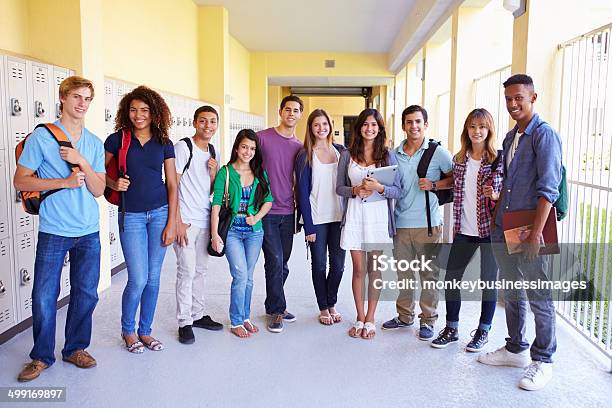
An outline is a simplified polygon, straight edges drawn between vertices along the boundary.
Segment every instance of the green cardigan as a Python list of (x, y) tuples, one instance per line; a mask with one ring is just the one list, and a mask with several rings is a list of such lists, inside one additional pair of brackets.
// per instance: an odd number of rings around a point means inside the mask
[[(225, 186), (226, 174), (227, 169), (229, 168), (229, 184), (228, 188), (229, 200), (229, 206), (232, 211), (232, 223), (240, 208), (240, 200), (242, 192), (242, 187), (239, 174), (230, 163), (220, 169), (216, 176), (214, 187), (214, 193), (212, 205), (222, 205)], [(253, 183), (252, 192), (249, 199), (247, 211), (247, 215), (256, 215), (260, 208), (255, 208), (254, 204), (255, 192), (259, 182), (256, 177)], [(264, 197), (264, 202), (272, 202), (273, 200), (267, 174), (264, 171), (264, 177), (268, 183), (268, 194)], [(259, 231), (263, 228), (261, 220), (252, 226), (254, 231)]]

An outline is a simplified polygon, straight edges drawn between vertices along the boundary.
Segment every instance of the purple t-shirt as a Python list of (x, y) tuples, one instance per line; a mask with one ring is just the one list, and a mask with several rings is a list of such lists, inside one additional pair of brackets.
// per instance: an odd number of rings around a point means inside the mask
[(281, 135), (273, 128), (269, 128), (257, 133), (262, 150), (264, 167), (268, 175), (271, 189), (274, 200), (269, 214), (282, 215), (288, 215), (294, 213), (294, 191), (293, 187), (294, 179), (294, 162), (297, 154), (303, 145), (295, 136), (288, 138)]

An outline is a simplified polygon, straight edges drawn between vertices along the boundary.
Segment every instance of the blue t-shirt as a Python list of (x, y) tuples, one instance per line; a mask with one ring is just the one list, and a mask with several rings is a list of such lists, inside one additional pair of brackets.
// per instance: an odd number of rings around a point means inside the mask
[[(133, 133), (127, 156), (127, 172), (130, 182), (130, 186), (124, 195), (126, 212), (143, 212), (152, 210), (168, 204), (167, 190), (162, 178), (164, 160), (175, 158), (174, 146), (170, 143), (164, 146), (153, 136), (143, 147)], [(109, 135), (104, 144), (104, 149), (117, 158), (121, 143), (122, 131)]]
[[(395, 209), (396, 228), (427, 228), (425, 192), (418, 187), (417, 167), (420, 160), (428, 146), (428, 140), (424, 139), (422, 146), (410, 157), (403, 151), (405, 140), (394, 150), (398, 163), (398, 167), (401, 178), (401, 197), (397, 201)], [(440, 172), (447, 174), (452, 171), (452, 156), (446, 148), (439, 146), (435, 151), (427, 171), (427, 179), (434, 181), (440, 180)], [(431, 192), (430, 199), (431, 226), (437, 226), (442, 225), (443, 219), (440, 213), (437, 197)]]
[[(99, 231), (99, 214), (98, 205), (94, 197), (84, 184), (78, 188), (64, 189), (51, 195), (43, 201), (39, 213), (39, 231), (65, 237), (76, 237), (88, 235)], [(61, 157), (59, 153), (60, 146), (50, 133), (45, 128), (37, 128), (28, 138), (18, 164), (36, 172), (39, 178), (48, 179), (67, 178), (71, 173), (71, 168)], [(85, 129), (76, 145), (60, 121), (54, 122), (68, 137), (73, 145), (88, 162), (96, 173), (105, 173), (103, 142), (89, 130)]]

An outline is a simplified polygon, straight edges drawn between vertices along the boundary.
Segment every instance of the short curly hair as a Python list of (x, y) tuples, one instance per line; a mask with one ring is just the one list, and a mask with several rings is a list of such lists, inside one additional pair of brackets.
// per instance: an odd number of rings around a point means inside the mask
[(170, 110), (162, 96), (155, 91), (145, 86), (141, 85), (124, 95), (119, 104), (115, 120), (115, 130), (117, 131), (123, 128), (133, 129), (133, 125), (129, 117), (130, 105), (133, 100), (138, 100), (143, 102), (149, 106), (152, 121), (151, 124), (151, 129), (153, 136), (158, 140), (160, 144), (170, 144), (172, 143), (169, 137), (169, 131), (171, 124), (171, 114)]

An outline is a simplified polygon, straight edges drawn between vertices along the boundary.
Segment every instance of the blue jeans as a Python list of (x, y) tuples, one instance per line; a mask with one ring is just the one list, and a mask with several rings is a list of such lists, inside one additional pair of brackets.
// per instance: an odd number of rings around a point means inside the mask
[(32, 312), (34, 345), (30, 355), (31, 360), (39, 360), (49, 365), (55, 362), (54, 351), (55, 347), (56, 313), (57, 302), (60, 292), (61, 275), (65, 254), (69, 251), (71, 289), (65, 329), (65, 344), (62, 353), (63, 357), (68, 357), (77, 350), (84, 350), (89, 346), (92, 332), (92, 315), (98, 300), (97, 290), (100, 273), (100, 241), (98, 232), (79, 237), (66, 237), (39, 232), (36, 253), (34, 272), (34, 282), (32, 294)]
[(264, 255), (264, 264), (266, 283), (266, 290), (265, 309), (267, 314), (282, 314), (286, 309), (286, 301), (284, 291), (284, 284), (289, 274), (288, 261), (290, 257), (292, 249), (294, 229), (294, 215), (281, 215), (269, 214), (264, 217), (262, 221), (264, 233), (263, 249)]
[[(317, 224), (316, 241), (309, 244), (312, 260), (312, 278), (316, 297), (319, 310), (324, 310), (336, 306), (338, 289), (343, 275), (345, 258), (345, 251), (340, 248), (340, 243), (341, 229), (340, 222)], [(327, 274), (327, 258), (329, 255), (329, 274)]]
[[(490, 237), (480, 238), (476, 236), (469, 236), (461, 234), (456, 234), (451, 249), (445, 279), (447, 281), (461, 281), (466, 268), (478, 248), (480, 248), (480, 279), (484, 282), (489, 282), (494, 283), (497, 279), (497, 266), (491, 245)], [(479, 324), (479, 329), (489, 331), (490, 329), (495, 310), (497, 298), (497, 293), (496, 289), (484, 289), (482, 295), (481, 312)], [(448, 327), (458, 328), (460, 307), (461, 307), (461, 294), (459, 289), (445, 289), (446, 305), (446, 318)]]
[[(506, 340), (506, 349), (514, 354), (529, 349), (529, 344), (525, 336), (526, 322), (528, 311), (528, 302), (535, 319), (535, 338), (531, 346), (530, 353), (532, 360), (552, 363), (552, 356), (556, 350), (556, 318), (551, 289), (529, 289), (525, 290), (504, 290), (505, 311), (508, 333)], [(500, 270), (500, 278), (509, 281), (524, 280), (528, 282), (540, 280), (545, 281), (549, 280), (547, 273), (550, 260), (548, 255), (539, 256), (530, 262), (521, 254), (508, 255), (501, 228), (497, 228), (492, 235), (495, 256)]]
[(226, 255), (229, 265), (232, 278), (229, 313), (230, 315), (231, 326), (236, 326), (241, 325), (250, 318), (250, 309), (253, 286), (253, 273), (261, 250), (264, 234), (263, 230), (248, 232), (237, 232), (230, 229), (225, 243)]
[(135, 314), (140, 304), (140, 317), (138, 331), (138, 335), (143, 336), (150, 335), (159, 291), (161, 269), (167, 248), (162, 245), (162, 234), (167, 222), (169, 206), (165, 205), (156, 209), (143, 212), (125, 212), (124, 229), (120, 234), (121, 244), (127, 268), (128, 280), (122, 296), (122, 314), (121, 319), (122, 333), (126, 335), (135, 333)]

